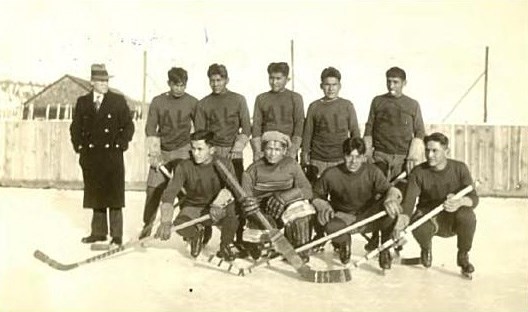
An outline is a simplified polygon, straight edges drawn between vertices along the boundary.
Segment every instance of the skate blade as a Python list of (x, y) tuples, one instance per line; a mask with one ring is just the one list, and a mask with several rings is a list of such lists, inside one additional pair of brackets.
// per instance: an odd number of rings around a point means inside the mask
[(95, 251), (108, 251), (111, 247), (111, 245), (107, 243), (92, 243), (90, 246), (90, 250)]

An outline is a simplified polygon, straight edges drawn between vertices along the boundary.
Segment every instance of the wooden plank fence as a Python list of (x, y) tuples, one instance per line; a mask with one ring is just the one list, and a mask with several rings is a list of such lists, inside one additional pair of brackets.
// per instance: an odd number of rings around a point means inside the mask
[[(71, 145), (69, 132), (70, 120), (33, 121), (29, 120), (0, 120), (0, 186), (70, 188), (79, 189), (83, 187), (81, 170), (78, 164), (78, 156), (74, 153)], [(450, 138), (451, 157), (467, 163), (474, 179), (480, 181), (479, 194), (486, 196), (528, 197), (528, 126), (468, 125), (431, 124), (426, 126), (427, 133), (442, 132)], [(135, 121), (136, 131), (128, 150), (125, 154), (125, 174), (127, 190), (144, 190), (148, 169), (145, 145), (144, 120)], [(247, 166), (251, 160), (251, 151), (249, 145), (244, 152), (244, 164)]]

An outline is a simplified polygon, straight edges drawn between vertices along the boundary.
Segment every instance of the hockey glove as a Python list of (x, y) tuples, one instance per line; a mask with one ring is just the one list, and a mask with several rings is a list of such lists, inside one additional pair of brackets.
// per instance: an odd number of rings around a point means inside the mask
[(161, 223), (158, 227), (154, 237), (162, 240), (166, 240), (170, 239), (171, 235), (171, 230), (172, 222), (161, 222)]
[(298, 188), (293, 188), (286, 191), (274, 193), (268, 200), (266, 204), (266, 212), (274, 218), (276, 219), (280, 218), (286, 207), (288, 205), (296, 201), (303, 199), (302, 191)]

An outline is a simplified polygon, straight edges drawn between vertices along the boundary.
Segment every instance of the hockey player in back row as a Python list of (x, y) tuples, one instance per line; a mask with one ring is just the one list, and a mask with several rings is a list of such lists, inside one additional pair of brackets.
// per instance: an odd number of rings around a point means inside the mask
[[(236, 230), (239, 226), (233, 203), (228, 201), (223, 201), (225, 205), (219, 205), (216, 200), (226, 192), (232, 197), (229, 191), (225, 189), (225, 184), (214, 167), (214, 160), (219, 158), (234, 175), (233, 165), (223, 157), (215, 155), (215, 149), (211, 142), (215, 134), (207, 131), (201, 130), (194, 132), (191, 136), (191, 146), (192, 160), (183, 160), (176, 168), (174, 174), (162, 196), (161, 215), (161, 223), (156, 233), (156, 237), (166, 240), (170, 238), (174, 210), (173, 203), (178, 193), (184, 188), (187, 194), (180, 205), (180, 211), (173, 224), (178, 225), (207, 214), (211, 215), (212, 223), (221, 226), (220, 249), (217, 255), (227, 261), (235, 260), (235, 256), (229, 247), (233, 241)], [(201, 252), (204, 242), (205, 226), (211, 226), (211, 220), (182, 229), (178, 233), (191, 244), (191, 257), (197, 257)]]
[[(403, 89), (407, 83), (405, 70), (397, 67), (393, 67), (386, 71), (386, 86), (389, 92), (375, 97), (372, 101), (368, 118), (365, 127), (364, 138), (367, 148), (367, 157), (377, 165), (387, 177), (390, 182), (405, 170), (408, 174), (414, 166), (424, 161), (423, 149), (423, 138), (425, 134), (425, 130), (419, 103), (415, 100), (403, 94)], [(379, 239), (378, 234), (374, 233), (365, 249), (372, 250), (377, 247)]]
[(271, 90), (261, 94), (256, 97), (253, 114), (252, 136), (251, 143), (253, 154), (253, 160), (256, 161), (262, 157), (261, 142), (261, 137), (264, 132), (269, 131), (278, 131), (289, 136), (292, 142), (286, 154), (295, 160), (301, 144), (304, 121), (304, 109), (302, 96), (295, 92), (286, 89), (286, 85), (289, 79), (289, 67), (287, 63), (283, 62), (278, 63), (270, 63), (267, 69)]
[(185, 92), (188, 77), (186, 71), (182, 68), (171, 68), (168, 72), (168, 81), (169, 91), (155, 97), (150, 105), (145, 128), (149, 162), (150, 166), (147, 181), (146, 197), (143, 216), (144, 227), (139, 236), (140, 239), (150, 235), (159, 204), (161, 196), (168, 183), (169, 178), (165, 177), (159, 169), (160, 165), (163, 165), (172, 172), (179, 162), (190, 157), (190, 133), (195, 117), (198, 100)]
[(207, 73), (212, 93), (201, 99), (198, 103), (196, 119), (196, 130), (205, 130), (215, 133), (212, 143), (215, 147), (216, 153), (221, 156), (231, 160), (235, 169), (237, 179), (241, 179), (242, 172), (244, 171), (242, 152), (248, 142), (251, 131), (249, 112), (247, 106), (246, 99), (241, 95), (227, 89), (227, 85), (229, 81), (228, 73), (225, 65), (213, 64), (209, 67)]
[(397, 67), (392, 67), (386, 73), (386, 81), (388, 93), (374, 97), (372, 101), (367, 122), (365, 126), (364, 138), (367, 148), (367, 157), (372, 157), (374, 161), (382, 170), (390, 181), (406, 169), (408, 174), (413, 166), (424, 161), (423, 152), (423, 138), (425, 134), (425, 130), (419, 103), (415, 100), (403, 94), (403, 87), (407, 84), (405, 71)]
[[(397, 228), (404, 228), (409, 222), (411, 215), (413, 220), (417, 219), (444, 202), (444, 210), (439, 214), (413, 231), (414, 236), (421, 248), (421, 262), (426, 267), (430, 267), (432, 263), (432, 236), (448, 237), (457, 235), (457, 265), (461, 267), (464, 274), (470, 274), (474, 271), (474, 267), (469, 261), (468, 253), (471, 249), (476, 226), (476, 216), (473, 209), (478, 205), (479, 200), (475, 190), (458, 200), (450, 199), (454, 194), (466, 187), (474, 183), (466, 164), (452, 159), (448, 159), (449, 143), (448, 138), (440, 133), (434, 133), (425, 137), (425, 153), (427, 162), (419, 165), (413, 169), (410, 175), (402, 204), (404, 214), (400, 215)], [(413, 215), (413, 210), (418, 197), (416, 209)]]
[(324, 93), (324, 97), (311, 103), (308, 109), (304, 127), (302, 146), (301, 162), (304, 167), (310, 167), (317, 172), (318, 177), (327, 168), (342, 163), (342, 142), (349, 137), (360, 137), (359, 129), (355, 109), (352, 103), (348, 100), (339, 97), (339, 93), (341, 86), (341, 75), (339, 71), (331, 66), (323, 70), (321, 74), (321, 84), (320, 86)]

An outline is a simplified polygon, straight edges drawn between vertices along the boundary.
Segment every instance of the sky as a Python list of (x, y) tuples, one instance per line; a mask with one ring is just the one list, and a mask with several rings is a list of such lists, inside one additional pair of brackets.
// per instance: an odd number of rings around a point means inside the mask
[(404, 93), (418, 100), (426, 123), (483, 123), (484, 83), (483, 78), (461, 99), (485, 70), (485, 47), (489, 46), (488, 105), (488, 124), (528, 124), (528, 98), (524, 80), (528, 73), (528, 1), (252, 1), (167, 1), (125, 0), (75, 1), (1, 0), (0, 25), (4, 31), (0, 35), (0, 78), (26, 82), (51, 83), (68, 73), (89, 80), (91, 63), (105, 63), (112, 76), (111, 85), (140, 101), (143, 97), (144, 52), (146, 56), (147, 79), (145, 95), (147, 101), (167, 90), (166, 73), (171, 66), (183, 67), (189, 71), (188, 92), (200, 99), (210, 92), (206, 72), (211, 63), (226, 64), (230, 77), (228, 88), (245, 96), (251, 114), (256, 94), (269, 90), (266, 68), (270, 62), (285, 61), (293, 65), (293, 76), (288, 86), (303, 95), (306, 110), (309, 104), (323, 95), (319, 87), (321, 70), (332, 65), (342, 72), (341, 96), (354, 102), (360, 123), (365, 123), (373, 96), (386, 92), (384, 73), (389, 67), (398, 66), (406, 70), (408, 78)]

